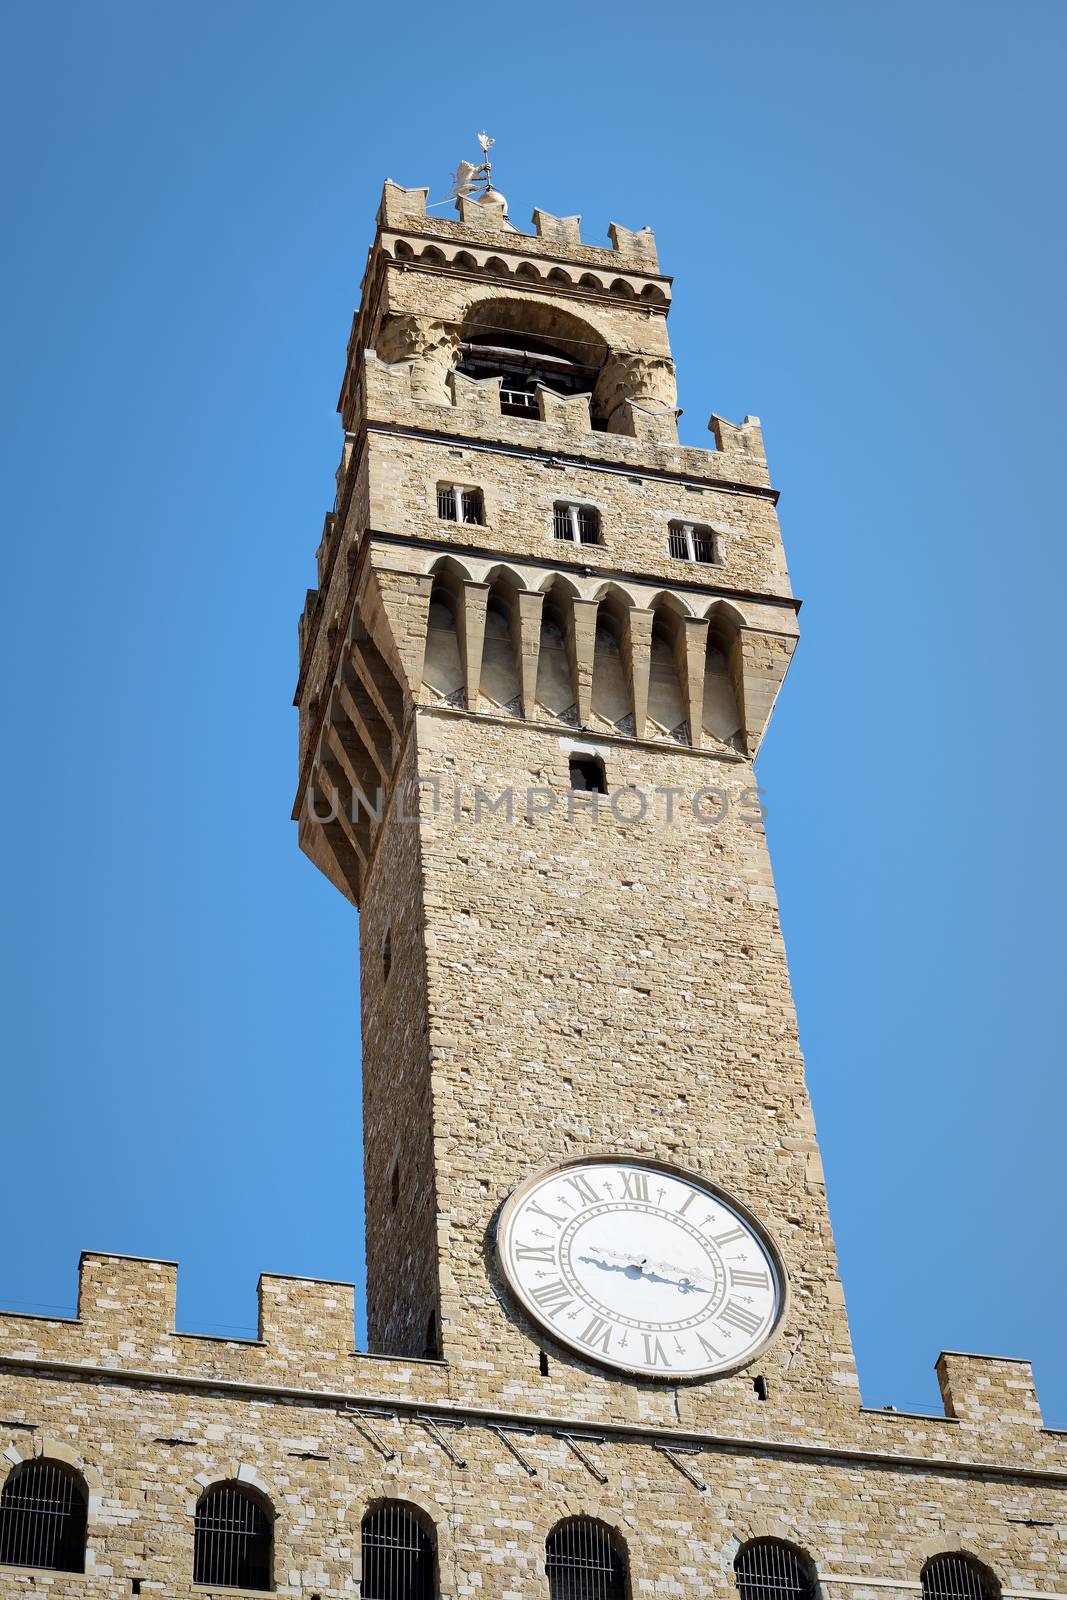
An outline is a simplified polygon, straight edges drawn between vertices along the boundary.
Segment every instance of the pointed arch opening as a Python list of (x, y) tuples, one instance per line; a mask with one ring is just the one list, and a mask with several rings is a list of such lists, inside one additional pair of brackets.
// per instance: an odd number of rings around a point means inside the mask
[(703, 728), (707, 734), (744, 754), (745, 744), (742, 715), (741, 672), (739, 629), (740, 619), (731, 606), (719, 605), (710, 610), (705, 663), (703, 702)]
[(651, 632), (647, 715), (653, 726), (650, 732), (684, 743), (691, 742), (684, 693), (686, 644), (684, 625), (677, 610), (664, 603), (654, 607)]
[(622, 733), (634, 733), (633, 701), (628, 658), (628, 622), (625, 609), (619, 595), (610, 591), (599, 601), (595, 628), (591, 706), (594, 715)]
[(199, 1584), (268, 1592), (273, 1588), (273, 1512), (265, 1497), (244, 1482), (228, 1481), (213, 1486), (204, 1491), (197, 1503), (194, 1518), (194, 1582)]
[(593, 1517), (575, 1516), (557, 1523), (548, 1535), (545, 1558), (550, 1600), (626, 1600), (627, 1591), (626, 1563), (621, 1541), (607, 1524)]
[(577, 721), (574, 664), (573, 617), (573, 595), (570, 587), (558, 579), (546, 591), (542, 607), (535, 693), (538, 704), (549, 715), (571, 724)]
[(442, 564), (434, 574), (427, 617), (427, 629), (423, 676), (424, 685), (438, 696), (451, 701), (462, 695), (464, 680), (459, 636), (462, 614), (462, 581), (451, 565)]
[(43, 1457), (18, 1463), (9, 1474), (0, 1497), (0, 1564), (78, 1573), (84, 1572), (88, 1503), (88, 1494), (81, 1476), (65, 1463)]
[(362, 1579), (361, 1584), (362, 1600), (432, 1600), (436, 1592), (437, 1551), (435, 1530), (427, 1518), (412, 1506), (399, 1500), (382, 1500), (367, 1510), (361, 1524)]
[(508, 572), (500, 572), (491, 579), (487, 600), (485, 627), (479, 689), (481, 695), (495, 707), (517, 714), (521, 711), (519, 588)]

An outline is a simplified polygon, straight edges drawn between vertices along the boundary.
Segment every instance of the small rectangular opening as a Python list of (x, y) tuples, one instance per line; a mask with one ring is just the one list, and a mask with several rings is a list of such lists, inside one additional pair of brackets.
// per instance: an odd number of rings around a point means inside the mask
[(596, 544), (600, 542), (600, 515), (595, 508), (568, 502), (557, 502), (554, 507), (553, 518), (553, 532), (555, 540), (585, 544)]
[(703, 564), (721, 564), (721, 555), (715, 532), (711, 527), (680, 521), (669, 524), (669, 553), (672, 558)]
[(569, 759), (570, 788), (575, 791), (594, 792), (601, 794), (607, 794), (605, 767), (603, 761), (600, 757), (589, 755), (572, 755)]
[(437, 488), (437, 515), (439, 519), (475, 525), (484, 525), (484, 503), (481, 490), (448, 484), (439, 484)]

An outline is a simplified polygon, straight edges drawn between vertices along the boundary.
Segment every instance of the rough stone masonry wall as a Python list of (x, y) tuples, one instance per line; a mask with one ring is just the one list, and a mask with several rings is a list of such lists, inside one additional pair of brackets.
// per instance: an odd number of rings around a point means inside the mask
[[(435, 1136), (426, 1030), (425, 886), (421, 871), (413, 738), (409, 738), (398, 767), (377, 844), (377, 870), (370, 873), (361, 906), (360, 923), (365, 1198), (370, 1349), (420, 1357), (436, 1343), (439, 1314)], [(390, 958), (388, 976), (384, 956), (387, 938)]]
[[(673, 1162), (719, 1183), (763, 1219), (780, 1243), (792, 1285), (792, 1308), (777, 1346), (766, 1358), (775, 1401), (812, 1424), (831, 1426), (836, 1409), (856, 1405), (856, 1378), (831, 1236), (814, 1125), (805, 1086), (771, 874), (748, 762), (717, 763), (685, 751), (653, 750), (620, 742), (603, 745), (609, 790), (633, 786), (650, 801), (643, 821), (619, 821), (604, 804), (595, 823), (583, 798), (569, 819), (568, 749), (590, 742), (562, 728), (557, 736), (516, 723), (418, 712), (419, 772), (441, 782), (442, 805), (435, 816), (427, 789), (422, 844), (438, 1179), (447, 1225), (442, 1255), (449, 1286), (443, 1300), (445, 1351), (453, 1363), (478, 1362), (509, 1402), (537, 1387), (537, 1337), (510, 1302), (494, 1270), (491, 1247), (493, 1216), (515, 1184), (544, 1166), (578, 1153), (624, 1149)], [(731, 1391), (752, 1393), (752, 1375), (683, 1389), (666, 1410), (654, 1387), (606, 1379), (601, 1369), (560, 1353), (571, 1398), (591, 1415), (679, 1414), (714, 1427)], [(717, 827), (696, 822), (688, 797), (720, 784), (731, 808)], [(557, 809), (526, 821), (527, 792), (541, 788)], [(475, 785), (494, 803), (512, 795), (514, 820), (484, 803), (476, 816)], [(655, 790), (676, 790), (672, 822)], [(457, 783), (464, 793), (458, 823), (451, 798)], [(618, 808), (634, 815), (640, 804), (631, 798)], [(792, 1346), (802, 1332), (803, 1342), (786, 1371)]]
[[(548, 465), (490, 452), (407, 437), (375, 435), (369, 451), (370, 516), (374, 529), (415, 539), (472, 545), (510, 555), (540, 556), (608, 572), (630, 572), (661, 580), (713, 585), (720, 589), (788, 596), (789, 586), (775, 506), (771, 499), (728, 492), (711, 485), (682, 485), (571, 464)], [(598, 508), (601, 519), (601, 543), (568, 548), (553, 539), (552, 516), (555, 501), (575, 501)], [(667, 532), (672, 521), (709, 525), (718, 533), (723, 563), (709, 567), (670, 557)], [(485, 526), (459, 525), (437, 518), (436, 485), (453, 482), (480, 488), (484, 496)]]
[[(403, 1405), (386, 1416), (346, 1409), (340, 1397), (263, 1388), (239, 1395), (196, 1373), (218, 1367), (217, 1341), (178, 1336), (179, 1349), (151, 1381), (46, 1368), (15, 1369), (0, 1360), (0, 1483), (20, 1460), (44, 1453), (80, 1470), (91, 1492), (85, 1576), (0, 1567), (0, 1598), (49, 1595), (64, 1600), (118, 1600), (133, 1590), (183, 1600), (213, 1592), (191, 1584), (193, 1507), (204, 1486), (233, 1477), (258, 1488), (274, 1509), (275, 1589), (282, 1595), (335, 1600), (360, 1594), (360, 1520), (366, 1508), (385, 1495), (416, 1505), (435, 1528), (442, 1600), (483, 1594), (489, 1600), (548, 1597), (543, 1563), (545, 1535), (558, 1517), (580, 1513), (600, 1516), (616, 1529), (626, 1551), (632, 1595), (735, 1596), (731, 1567), (739, 1542), (765, 1533), (788, 1537), (811, 1556), (826, 1600), (886, 1600), (886, 1583), (903, 1595), (918, 1595), (922, 1561), (940, 1550), (965, 1548), (989, 1563), (1009, 1598), (1067, 1591), (1062, 1527), (1067, 1461), (1062, 1441), (1020, 1422), (1016, 1444), (1001, 1423), (981, 1434), (983, 1454), (1012, 1464), (981, 1476), (934, 1457), (973, 1458), (980, 1433), (972, 1424), (872, 1414), (866, 1448), (915, 1451), (927, 1460), (866, 1459), (711, 1441), (681, 1459), (705, 1488), (687, 1481), (648, 1436), (608, 1433), (602, 1442), (583, 1444), (600, 1483), (547, 1421), (508, 1435), (527, 1464), (478, 1416), (442, 1432), (463, 1465), (451, 1460), (417, 1415), (420, 1395), (431, 1409), (444, 1393), (441, 1365), (362, 1361), (357, 1370), (394, 1374), (393, 1392), (407, 1390)], [(148, 1339), (174, 1288), (172, 1266), (88, 1257), (81, 1327), (3, 1317), (0, 1338), (6, 1351), (21, 1339), (90, 1353), (93, 1337), (111, 1325), (98, 1352)], [(264, 1333), (284, 1347), (308, 1377), (312, 1365), (338, 1376), (329, 1347), (352, 1307), (342, 1287), (271, 1280)], [(991, 1363), (953, 1357), (960, 1385), (989, 1385)], [(1059, 1479), (1025, 1476), (1050, 1451), (1060, 1461)], [(267, 1354), (267, 1344), (247, 1348), (242, 1359), (249, 1373)], [(1027, 1385), (1012, 1362), (1001, 1385)], [(186, 1381), (164, 1379), (166, 1367), (185, 1369)], [(1033, 1460), (1021, 1460), (1022, 1437), (1033, 1447)]]

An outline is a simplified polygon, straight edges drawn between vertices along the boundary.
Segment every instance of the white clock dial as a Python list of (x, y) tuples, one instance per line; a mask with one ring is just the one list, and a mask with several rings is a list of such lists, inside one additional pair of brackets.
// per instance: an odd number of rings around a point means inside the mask
[(784, 1276), (771, 1242), (752, 1217), (704, 1181), (676, 1170), (620, 1156), (584, 1161), (536, 1175), (518, 1188), (503, 1208), (497, 1231), (498, 1256), (509, 1285), (530, 1315), (562, 1342), (599, 1363), (662, 1379), (705, 1376), (732, 1370), (748, 1362), (775, 1331), (784, 1303)]

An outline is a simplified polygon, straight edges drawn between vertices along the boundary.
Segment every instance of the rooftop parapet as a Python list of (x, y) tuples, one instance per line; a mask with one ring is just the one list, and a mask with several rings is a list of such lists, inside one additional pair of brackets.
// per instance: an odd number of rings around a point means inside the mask
[(660, 274), (654, 232), (646, 226), (635, 231), (613, 222), (608, 226), (609, 247), (584, 243), (580, 235), (580, 216), (558, 217), (538, 207), (531, 214), (535, 232), (529, 235), (516, 228), (499, 208), (470, 200), (461, 201), (461, 215), (459, 220), (427, 212), (428, 188), (404, 188), (386, 179), (377, 218), (380, 229), (470, 239), (492, 234), (508, 241), (510, 246), (534, 254), (549, 254), (555, 257), (624, 267), (656, 275)]
[[(174, 1337), (200, 1339), (213, 1335), (176, 1332), (177, 1266), (175, 1262), (86, 1251), (80, 1256), (77, 1319), (9, 1317), (11, 1322), (53, 1322), (81, 1330), (98, 1356), (117, 1353), (134, 1364), (169, 1347)], [(263, 1273), (258, 1284), (258, 1342), (279, 1354), (314, 1360), (333, 1361), (354, 1352), (354, 1288), (352, 1284)], [(0, 1333), (7, 1331), (8, 1315), (0, 1310)], [(254, 1343), (251, 1338), (223, 1342)]]
[(1010, 1426), (1041, 1429), (1043, 1422), (1030, 1362), (1026, 1360), (955, 1352), (941, 1352), (935, 1368), (947, 1416), (962, 1422), (987, 1428)]

